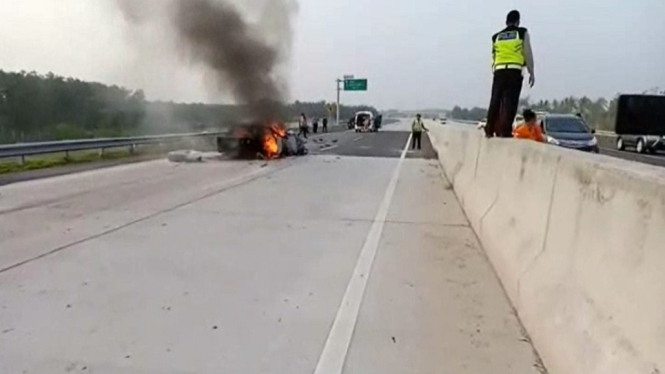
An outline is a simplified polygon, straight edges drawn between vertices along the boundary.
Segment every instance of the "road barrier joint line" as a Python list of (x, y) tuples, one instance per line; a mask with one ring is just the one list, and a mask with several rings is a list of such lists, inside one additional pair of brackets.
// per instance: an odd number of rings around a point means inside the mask
[(478, 227), (479, 232), (478, 234), (482, 235), (482, 229), (484, 220), (486, 217), (491, 211), (497, 203), (499, 199), (499, 193), (497, 192), (492, 202), (485, 212), (482, 214), (479, 220), (479, 229)]
[(540, 251), (536, 254), (527, 267), (518, 277), (517, 286), (517, 299), (519, 303), (521, 299), (521, 283), (523, 278), (530, 272), (537, 262), (538, 260), (545, 252), (549, 236), (551, 218), (553, 209), (554, 199), (556, 192), (556, 188), (558, 184), (558, 177), (562, 156), (559, 155), (557, 158), (553, 180), (552, 187), (550, 193), (546, 222), (545, 231)]
[(477, 177), (477, 175), (479, 164), (480, 157), (481, 151), (481, 147), (485, 146), (484, 145), (483, 141), (483, 137), (479, 137), (478, 140), (478, 148), (477, 152), (475, 165), (474, 172), (474, 182)]

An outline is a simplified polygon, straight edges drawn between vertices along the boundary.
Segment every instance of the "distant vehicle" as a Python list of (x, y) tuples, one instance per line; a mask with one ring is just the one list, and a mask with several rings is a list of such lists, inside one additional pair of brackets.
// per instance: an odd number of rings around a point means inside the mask
[(477, 127), (479, 129), (484, 129), (486, 127), (487, 123), (487, 119), (483, 119), (478, 122)]
[(595, 136), (595, 131), (589, 128), (582, 118), (571, 114), (547, 114), (541, 120), (541, 124), (547, 143), (566, 148), (595, 153), (599, 153), (599, 149), (597, 140)]
[(446, 123), (447, 125), (447, 119), (445, 118), (441, 118), (440, 121), (440, 123), (445, 125)]
[(372, 131), (372, 132), (376, 131), (374, 124), (374, 117), (372, 112), (368, 111), (357, 111), (354, 121), (355, 125), (355, 132), (363, 132)]
[(628, 148), (633, 148), (639, 153), (655, 153), (659, 151), (665, 150), (665, 96), (659, 95), (620, 95), (618, 102), (615, 126), (615, 131), (617, 134), (616, 146), (618, 150), (624, 150)]
[(517, 114), (513, 123), (513, 129), (514, 129), (525, 120), (521, 114)]

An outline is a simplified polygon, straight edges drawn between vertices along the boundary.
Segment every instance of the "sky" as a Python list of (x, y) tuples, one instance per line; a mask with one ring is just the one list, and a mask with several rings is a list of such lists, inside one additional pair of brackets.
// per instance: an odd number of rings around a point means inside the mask
[[(524, 89), (522, 96), (534, 99), (549, 99), (570, 96), (611, 97), (618, 93), (639, 92), (655, 87), (665, 88), (665, 0), (454, 0), (300, 0), (294, 26), (294, 45), (284, 70), (290, 87), (290, 99), (305, 101), (335, 101), (335, 79), (347, 74), (370, 80), (368, 92), (342, 92), (342, 103), (366, 103), (385, 109), (451, 108), (455, 105), (487, 106), (491, 84), (491, 35), (503, 28), (506, 13), (513, 8), (522, 11), (522, 25), (530, 30), (536, 66), (536, 87)], [(164, 35), (147, 28), (137, 35), (111, 0), (2, 0), (0, 4), (0, 69), (8, 71), (34, 70), (144, 90), (149, 99), (189, 102), (229, 102), (230, 97), (212, 88), (206, 74), (170, 49)]]

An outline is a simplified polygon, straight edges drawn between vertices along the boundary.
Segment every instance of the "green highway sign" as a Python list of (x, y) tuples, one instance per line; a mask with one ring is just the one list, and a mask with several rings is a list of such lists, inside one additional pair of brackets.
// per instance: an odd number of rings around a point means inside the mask
[(344, 80), (344, 91), (367, 91), (368, 87), (368, 80), (366, 79), (346, 79), (348, 80)]

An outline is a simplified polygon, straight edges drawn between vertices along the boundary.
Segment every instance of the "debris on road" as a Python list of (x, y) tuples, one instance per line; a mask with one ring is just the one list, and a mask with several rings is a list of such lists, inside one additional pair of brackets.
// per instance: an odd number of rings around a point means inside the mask
[(219, 159), (223, 154), (216, 152), (203, 152), (192, 150), (179, 150), (168, 153), (167, 158), (170, 162), (177, 163), (192, 163), (203, 162), (209, 160)]

